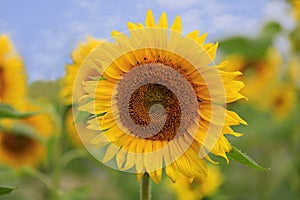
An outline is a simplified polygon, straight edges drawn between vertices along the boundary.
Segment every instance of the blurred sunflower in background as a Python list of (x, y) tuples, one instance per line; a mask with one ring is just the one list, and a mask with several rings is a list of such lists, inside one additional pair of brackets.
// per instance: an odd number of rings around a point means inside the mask
[[(45, 158), (45, 144), (47, 139), (54, 133), (55, 129), (54, 123), (50, 115), (46, 114), (37, 114), (28, 118), (20, 119), (4, 119), (0, 121), (1, 125), (0, 136), (0, 163), (13, 167), (31, 166), (35, 166), (41, 161)], [(43, 109), (35, 104), (27, 104), (27, 107), (23, 107), (24, 111), (35, 111), (39, 112)]]
[[(207, 172), (206, 160), (198, 157), (201, 153), (207, 160), (211, 160), (207, 154), (208, 153), (223, 157), (228, 161), (226, 154), (232, 148), (224, 134), (241, 135), (230, 129), (232, 125), (247, 124), (236, 113), (225, 109), (221, 104), (230, 103), (245, 97), (238, 92), (245, 85), (240, 81), (234, 80), (241, 72), (226, 72), (219, 69), (229, 65), (226, 61), (219, 64), (212, 63), (215, 57), (218, 44), (204, 43), (207, 34), (200, 35), (197, 30), (182, 37), (182, 25), (179, 15), (169, 29), (168, 19), (165, 13), (162, 14), (157, 25), (154, 19), (150, 9), (146, 15), (145, 26), (140, 23), (128, 23), (129, 36), (113, 30), (112, 35), (116, 43), (105, 42), (91, 52), (83, 64), (83, 69), (92, 68), (98, 71), (98, 76), (84, 82), (84, 89), (87, 94), (87, 101), (79, 109), (95, 116), (88, 121), (88, 129), (100, 131), (91, 142), (97, 149), (106, 146), (106, 152), (102, 160), (106, 164), (115, 157), (118, 170), (132, 170), (137, 173), (138, 181), (146, 171), (155, 183), (160, 183), (164, 164), (166, 175), (174, 182), (182, 175), (191, 179), (200, 176), (205, 176)], [(156, 132), (151, 134), (145, 127), (149, 125)], [(76, 87), (82, 87), (79, 80)]]
[(26, 74), (24, 68), (23, 61), (17, 54), (13, 48), (8, 36), (6, 35), (0, 35), (0, 102), (12, 105), (18, 109), (21, 109), (24, 105), (24, 100), (26, 93)]
[(187, 199), (192, 200), (197, 200), (204, 199), (204, 198), (212, 196), (216, 192), (223, 182), (224, 178), (221, 173), (219, 168), (213, 165), (208, 165), (207, 177), (201, 176), (196, 176), (192, 182), (187, 178), (181, 175), (180, 175), (175, 183), (169, 182), (168, 183), (168, 187), (175, 190), (178, 200), (183, 200)]
[[(62, 87), (60, 92), (60, 96), (65, 104), (68, 106), (72, 105), (72, 99), (73, 91), (75, 80), (77, 75), (80, 76), (80, 75), (85, 76), (90, 76), (86, 74), (78, 74), (79, 69), (83, 62), (91, 51), (101, 43), (101, 40), (88, 36), (86, 42), (82, 42), (78, 45), (77, 49), (74, 50), (71, 55), (73, 62), (74, 63), (68, 64), (67, 64), (65, 68), (66, 70), (66, 74), (62, 80)], [(82, 146), (82, 144), (75, 127), (74, 125), (73, 114), (72, 109), (68, 109), (68, 110), (65, 117), (66, 117), (65, 122), (66, 131), (69, 135), (73, 143), (79, 146)], [(77, 91), (75, 93), (79, 96), (83, 95), (84, 91), (79, 87), (77, 87), (75, 91)], [(86, 73), (90, 73), (92, 72), (88, 72)]]
[(293, 109), (296, 103), (297, 91), (294, 85), (295, 84), (281, 83), (276, 83), (275, 85), (270, 87), (268, 91), (264, 94), (264, 99), (261, 104), (262, 108), (273, 114), (275, 118), (281, 120), (288, 116), (288, 115)]
[(30, 102), (27, 95), (26, 74), (22, 59), (15, 52), (9, 40), (8, 36), (2, 35), (0, 39), (0, 96), (1, 102), (9, 105), (22, 112), (37, 112), (37, 114), (23, 119), (1, 119), (0, 122), (1, 126), (0, 135), (0, 163), (2, 163), (14, 167), (19, 167), (28, 165), (33, 166), (43, 159), (45, 151), (44, 141), (54, 132), (54, 123), (50, 115), (44, 113), (40, 113), (43, 109), (34, 102)]
[[(83, 62), (91, 51), (101, 43), (101, 40), (88, 36), (87, 38), (87, 42), (83, 42), (79, 43), (78, 48), (73, 51), (71, 55), (73, 62), (74, 63), (68, 64), (67, 64), (65, 68), (66, 70), (66, 74), (63, 79), (62, 82), (62, 88), (60, 94), (63, 100), (66, 105), (71, 105), (72, 103), (72, 99), (73, 89), (76, 77), (78, 73), (79, 69)], [(85, 94), (84, 93), (84, 91), (80, 88), (76, 88), (76, 94), (78, 91), (79, 95)], [(86, 74), (82, 74), (82, 76), (89, 76)]]
[(227, 59), (231, 62), (226, 68), (226, 70), (231, 71), (239, 71), (243, 73), (243, 77), (239, 77), (241, 81), (245, 82), (248, 87), (242, 89), (241, 93), (248, 97), (250, 102), (254, 103), (255, 102), (259, 102), (263, 96), (258, 94), (262, 94), (267, 91), (268, 86), (274, 82), (274, 78), (279, 78), (279, 71), (282, 64), (282, 59), (278, 51), (274, 48), (269, 48), (267, 52), (265, 57), (257, 59), (253, 59), (243, 55), (228, 55)]

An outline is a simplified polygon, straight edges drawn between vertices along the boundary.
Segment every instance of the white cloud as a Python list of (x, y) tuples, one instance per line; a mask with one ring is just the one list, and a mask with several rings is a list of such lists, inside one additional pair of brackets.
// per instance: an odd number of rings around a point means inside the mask
[(183, 26), (185, 32), (189, 32), (195, 30), (205, 31), (205, 32), (209, 30), (205, 30), (206, 25), (205, 16), (205, 15), (201, 10), (197, 9), (191, 9), (184, 12), (180, 15), (182, 20)]
[(224, 14), (222, 15), (216, 16), (213, 20), (215, 34), (220, 38), (229, 37), (227, 36), (234, 35), (244, 35), (251, 36), (256, 35), (260, 27), (260, 24), (258, 20), (254, 18), (252, 19), (246, 18), (246, 17), (233, 14)]
[[(288, 35), (280, 34), (279, 36), (278, 34), (274, 41), (274, 45), (279, 52), (284, 58), (288, 58), (290, 55), (291, 45), (290, 41), (287, 36)], [(287, 66), (282, 66), (285, 67)]]
[(273, 20), (279, 22), (284, 28), (285, 29), (290, 30), (294, 28), (295, 24), (295, 22), (291, 14), (290, 13), (290, 5), (283, 1), (269, 1), (271, 2), (267, 2), (263, 11), (264, 13), (264, 21), (268, 21)]
[[(194, 30), (199, 30), (202, 32), (209, 32), (208, 38), (218, 39), (226, 37), (232, 35), (242, 34), (250, 36), (256, 34), (258, 31), (260, 26), (258, 14), (252, 18), (244, 15), (248, 13), (241, 12), (242, 5), (234, 5), (226, 4), (221, 2), (213, 1), (207, 1), (202, 3), (200, 8), (192, 8), (185, 11), (181, 14), (185, 32), (188, 32)], [(243, 6), (247, 6), (247, 2), (245, 2)]]

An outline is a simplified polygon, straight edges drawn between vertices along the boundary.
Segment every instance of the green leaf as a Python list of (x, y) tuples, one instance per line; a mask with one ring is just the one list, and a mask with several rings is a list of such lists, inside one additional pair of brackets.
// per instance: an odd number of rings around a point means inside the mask
[(104, 77), (100, 76), (95, 76), (97, 77), (92, 77), (90, 78), (94, 81), (97, 81), (106, 80)]
[(24, 118), (32, 116), (36, 114), (38, 113), (36, 112), (32, 112), (22, 113), (16, 110), (11, 106), (7, 104), (0, 103), (0, 118)]
[(95, 115), (98, 117), (104, 116), (104, 115), (108, 112), (105, 112), (101, 113)]
[(0, 185), (0, 196), (11, 193), (11, 192), (15, 190), (17, 188), (13, 188), (1, 187)]
[(275, 36), (281, 32), (283, 30), (281, 26), (278, 22), (272, 21), (270, 22), (269, 22), (262, 27), (264, 28), (262, 28), (260, 33), (260, 37), (270, 38), (270, 40), (273, 40)]
[(222, 52), (226, 55), (240, 55), (245, 57), (248, 59), (259, 59), (264, 58), (268, 49), (271, 45), (271, 41), (268, 39), (264, 38), (254, 39), (250, 39), (245, 37), (239, 36), (235, 36), (237, 37), (233, 37), (225, 39), (221, 41), (220, 40), (219, 46)]
[(43, 80), (43, 81), (40, 80), (33, 82), (30, 84), (28, 92), (30, 97), (32, 97), (32, 99), (37, 99), (44, 102), (57, 102), (58, 94), (60, 93), (61, 83), (61, 78), (60, 80), (52, 81), (47, 81)]
[(232, 147), (232, 151), (228, 152), (227, 155), (230, 159), (234, 160), (243, 164), (249, 167), (259, 170), (264, 170), (262, 171), (269, 170), (271, 169), (267, 168), (266, 168), (259, 165), (251, 158), (246, 154), (241, 152), (240, 150), (233, 146)]
[(75, 119), (74, 123), (78, 123), (84, 120), (88, 119), (88, 118), (91, 114), (87, 112), (83, 111), (78, 111), (76, 116)]

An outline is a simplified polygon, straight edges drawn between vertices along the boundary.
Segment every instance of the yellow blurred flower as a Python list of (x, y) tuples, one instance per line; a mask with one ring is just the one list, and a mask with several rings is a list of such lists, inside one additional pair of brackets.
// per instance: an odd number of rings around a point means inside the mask
[(289, 64), (289, 77), (290, 77), (292, 82), (296, 84), (295, 85), (299, 88), (300, 88), (300, 59), (297, 57), (295, 56), (291, 58)]
[(70, 109), (67, 111), (66, 118), (65, 122), (66, 130), (70, 138), (73, 143), (74, 144), (78, 146), (82, 147), (82, 143), (80, 138), (77, 132), (76, 128), (74, 124), (73, 114), (72, 109)]
[[(42, 113), (42, 109), (36, 105), (28, 104), (27, 103), (27, 107), (23, 107), (23, 111), (37, 111), (41, 113), (28, 118), (22, 119), (9, 119), (1, 120), (1, 126), (6, 128), (0, 131), (0, 162), (9, 166), (17, 168), (24, 166), (34, 166), (38, 164), (44, 157), (45, 153), (45, 141), (55, 130), (54, 123), (50, 115)], [(31, 133), (30, 135), (28, 131)]]
[(226, 69), (230, 71), (239, 71), (243, 73), (243, 76), (239, 78), (248, 86), (242, 89), (241, 93), (248, 97), (250, 102), (257, 101), (260, 97), (262, 93), (266, 90), (266, 86), (274, 81), (274, 79), (278, 78), (278, 74), (281, 63), (282, 65), (282, 60), (280, 55), (278, 51), (274, 48), (270, 48), (267, 53), (266, 58), (257, 60), (250, 59), (246, 59), (248, 58), (238, 55), (233, 55), (228, 58), (231, 63)]
[(269, 88), (266, 93), (264, 93), (263, 97), (261, 100), (261, 104), (262, 108), (274, 114), (276, 119), (281, 120), (288, 116), (289, 113), (291, 112), (295, 105), (297, 96), (297, 92), (295, 87), (293, 84), (289, 83), (275, 83), (273, 86), (269, 87)]
[(300, 23), (300, 1), (298, 0), (291, 0), (293, 7), (293, 13), (296, 20)]
[[(208, 66), (216, 57), (217, 44), (204, 43), (206, 34), (199, 35), (199, 31), (194, 31), (185, 36), (182, 35), (182, 25), (179, 15), (169, 29), (166, 13), (162, 14), (157, 25), (150, 9), (146, 15), (145, 25), (128, 22), (129, 36), (113, 30), (112, 36), (117, 43), (104, 42), (88, 56), (82, 67), (93, 68), (102, 73), (102, 79), (94, 79), (84, 82), (84, 88), (90, 101), (81, 106), (80, 110), (88, 112), (95, 117), (88, 121), (88, 128), (99, 132), (91, 142), (94, 146), (99, 148), (107, 146), (102, 162), (107, 163), (115, 157), (118, 170), (133, 170), (137, 175), (138, 180), (146, 171), (155, 182), (159, 184), (164, 166), (167, 176), (175, 182), (179, 173), (192, 179), (200, 174), (206, 174), (206, 163), (204, 158), (210, 159), (205, 153), (201, 158), (199, 154), (209, 152), (227, 159), (226, 153), (232, 149), (224, 134), (238, 135), (231, 129), (231, 125), (246, 124), (236, 113), (225, 109), (220, 104), (232, 102), (245, 97), (238, 92), (245, 85), (241, 82), (233, 80), (241, 74), (237, 72), (228, 73), (219, 69), (226, 66), (229, 62), (224, 62), (218, 65)], [(151, 130), (156, 130), (154, 135)]]
[(211, 196), (216, 192), (223, 182), (223, 177), (218, 167), (212, 165), (208, 165), (208, 169), (207, 176), (198, 176), (194, 178), (193, 182), (192, 182), (187, 178), (183, 176), (178, 177), (177, 181), (175, 183), (169, 182), (168, 186), (175, 190), (178, 200), (198, 200)]
[(38, 113), (37, 115), (33, 115), (33, 116), (22, 119), (25, 123), (32, 125), (35, 129), (42, 137), (47, 138), (51, 136), (55, 131), (56, 130), (55, 121), (54, 122), (52, 115), (51, 117), (51, 112), (52, 112), (48, 107), (43, 104), (43, 106), (38, 104), (35, 102), (31, 102), (26, 104), (26, 107), (22, 107), (24, 108), (20, 110), (26, 113), (26, 111), (30, 112), (34, 112)]
[[(67, 64), (66, 67), (66, 74), (63, 80), (63, 87), (60, 94), (64, 101), (67, 105), (71, 105), (72, 103), (72, 94), (76, 76), (79, 70), (81, 65), (90, 52), (101, 43), (101, 40), (95, 39), (90, 36), (87, 37), (87, 42), (85, 43), (83, 42), (79, 43), (78, 48), (73, 51), (72, 54), (73, 63), (71, 64)], [(80, 96), (84, 94), (84, 92), (81, 88), (77, 88), (76, 91)], [(86, 74), (82, 72), (78, 75), (87, 76)], [(89, 73), (91, 72), (86, 72)]]
[(24, 68), (22, 59), (17, 55), (12, 46), (8, 36), (4, 35), (0, 35), (0, 102), (9, 104), (19, 109), (23, 107), (24, 103), (24, 99), (26, 92), (26, 76)]

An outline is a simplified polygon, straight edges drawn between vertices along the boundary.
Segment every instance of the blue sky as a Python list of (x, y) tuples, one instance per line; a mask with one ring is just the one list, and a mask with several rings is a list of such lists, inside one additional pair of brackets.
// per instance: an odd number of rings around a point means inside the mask
[(161, 13), (165, 11), (168, 15), (169, 23), (173, 21), (176, 15), (180, 15), (183, 23), (183, 30), (185, 33), (197, 29), (203, 32), (209, 32), (208, 41), (214, 41), (229, 36), (239, 34), (253, 36), (256, 34), (263, 23), (269, 20), (274, 20), (278, 21), (287, 28), (293, 27), (292, 19), (287, 14), (288, 7), (283, 0), (172, 0), (113, 0), (109, 1), (99, 0), (78, 0), (60, 1), (56, 0), (40, 1), (29, 0), (25, 1), (21, 0), (0, 0), (0, 33), (8, 33), (16, 49), (25, 61), (30, 82), (31, 81), (42, 79), (47, 80), (52, 80), (60, 77), (64, 75), (64, 64), (71, 62), (70, 53), (76, 48), (79, 41), (85, 40), (87, 34), (97, 38), (109, 38), (112, 29), (121, 31), (126, 30), (128, 21), (137, 22), (144, 22), (146, 12), (149, 8), (153, 10), (155, 18), (158, 20)]

